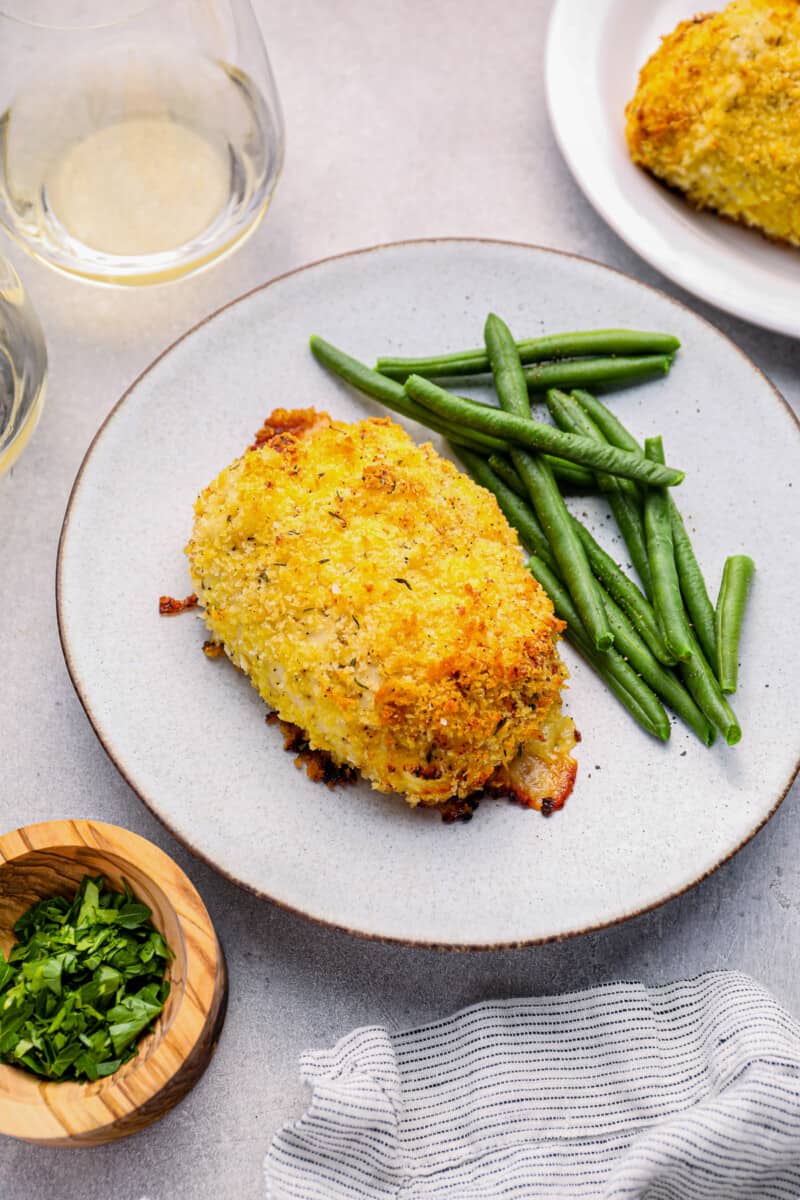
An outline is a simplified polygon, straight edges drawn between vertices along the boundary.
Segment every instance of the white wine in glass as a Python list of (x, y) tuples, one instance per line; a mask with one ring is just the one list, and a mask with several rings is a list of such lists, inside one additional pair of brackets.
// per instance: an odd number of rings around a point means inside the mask
[(36, 426), (43, 406), (47, 371), (47, 356), (41, 327), (16, 273), (9, 263), (0, 254), (0, 476), (11, 467), (29, 440)]
[[(279, 104), (261, 35), (247, 0), (163, 0), (154, 4), (25, 1), (25, 12), (41, 7), (65, 28), (15, 18), (0, 9), (0, 221), (33, 253), (61, 270), (111, 284), (149, 283), (173, 279), (213, 262), (244, 240), (262, 218), (278, 177), (283, 157), (283, 130)], [(96, 23), (86, 23), (91, 9), (96, 9)]]

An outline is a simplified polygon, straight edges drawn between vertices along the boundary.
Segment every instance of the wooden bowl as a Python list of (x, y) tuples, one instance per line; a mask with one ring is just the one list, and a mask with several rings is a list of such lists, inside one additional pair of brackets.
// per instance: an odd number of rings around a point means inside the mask
[(176, 954), (169, 969), (171, 988), (164, 1010), (153, 1029), (139, 1044), (138, 1054), (112, 1075), (92, 1083), (44, 1082), (22, 1069), (0, 1063), (0, 1133), (42, 1145), (83, 1146), (103, 1143), (132, 1134), (161, 1117), (193, 1087), (210, 1061), (223, 1024), (227, 999), (227, 974), (222, 950), (207, 912), (195, 888), (177, 864), (152, 843), (122, 828), (96, 821), (52, 821), (26, 826), (0, 837), (0, 944), (6, 954), (15, 940), (14, 921), (38, 899), (57, 894), (73, 896), (83, 875), (102, 875), (117, 889), (126, 879), (139, 899), (152, 908), (152, 920)]

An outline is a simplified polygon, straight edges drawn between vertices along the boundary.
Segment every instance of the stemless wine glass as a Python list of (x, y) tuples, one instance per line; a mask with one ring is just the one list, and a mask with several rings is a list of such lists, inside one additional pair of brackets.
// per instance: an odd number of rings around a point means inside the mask
[(39, 419), (44, 399), (47, 362), (44, 340), (40, 324), (25, 294), (18, 276), (9, 263), (0, 254), (0, 475), (12, 465), (28, 441)]
[(174, 279), (214, 261), (242, 242), (259, 225), (277, 181), (283, 157), (283, 129), (279, 102), (263, 40), (248, 0), (0, 0), (0, 223), (32, 253), (62, 271), (109, 284), (140, 284)]

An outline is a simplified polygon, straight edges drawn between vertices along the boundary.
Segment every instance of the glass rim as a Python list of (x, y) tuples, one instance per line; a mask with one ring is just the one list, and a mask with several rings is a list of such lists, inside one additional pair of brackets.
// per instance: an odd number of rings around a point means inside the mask
[(74, 23), (40, 20), (35, 20), (6, 11), (0, 0), (0, 20), (5, 20), (25, 28), (48, 32), (87, 33), (122, 26), (140, 17), (149, 11), (157, 8), (162, 0), (142, 0), (126, 15), (115, 18), (79, 21)]

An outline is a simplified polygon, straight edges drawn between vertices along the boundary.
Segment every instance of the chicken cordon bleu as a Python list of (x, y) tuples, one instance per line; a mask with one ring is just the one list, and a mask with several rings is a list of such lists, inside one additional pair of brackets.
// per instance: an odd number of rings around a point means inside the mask
[(626, 109), (628, 146), (633, 160), (668, 184), (683, 191), (696, 207), (708, 208), (762, 230), (771, 237), (800, 245), (800, 3), (796, 0), (734, 0), (720, 12), (710, 12), (678, 24), (641, 70), (637, 90)]
[(518, 540), (492, 497), (428, 445), (416, 445), (400, 426), (385, 418), (346, 424), (310, 410), (273, 412), (250, 450), (222, 471), (197, 499), (192, 537), (186, 549), (194, 587), (211, 634), (281, 720), (299, 728), (312, 750), (326, 753), (334, 765), (354, 767), (379, 792), (402, 794), (410, 804), (441, 805), (486, 789), (511, 793), (524, 803), (547, 811), (561, 806), (573, 786), (575, 729), (559, 705), (566, 672), (556, 648), (562, 626), (547, 596), (525, 569)]

